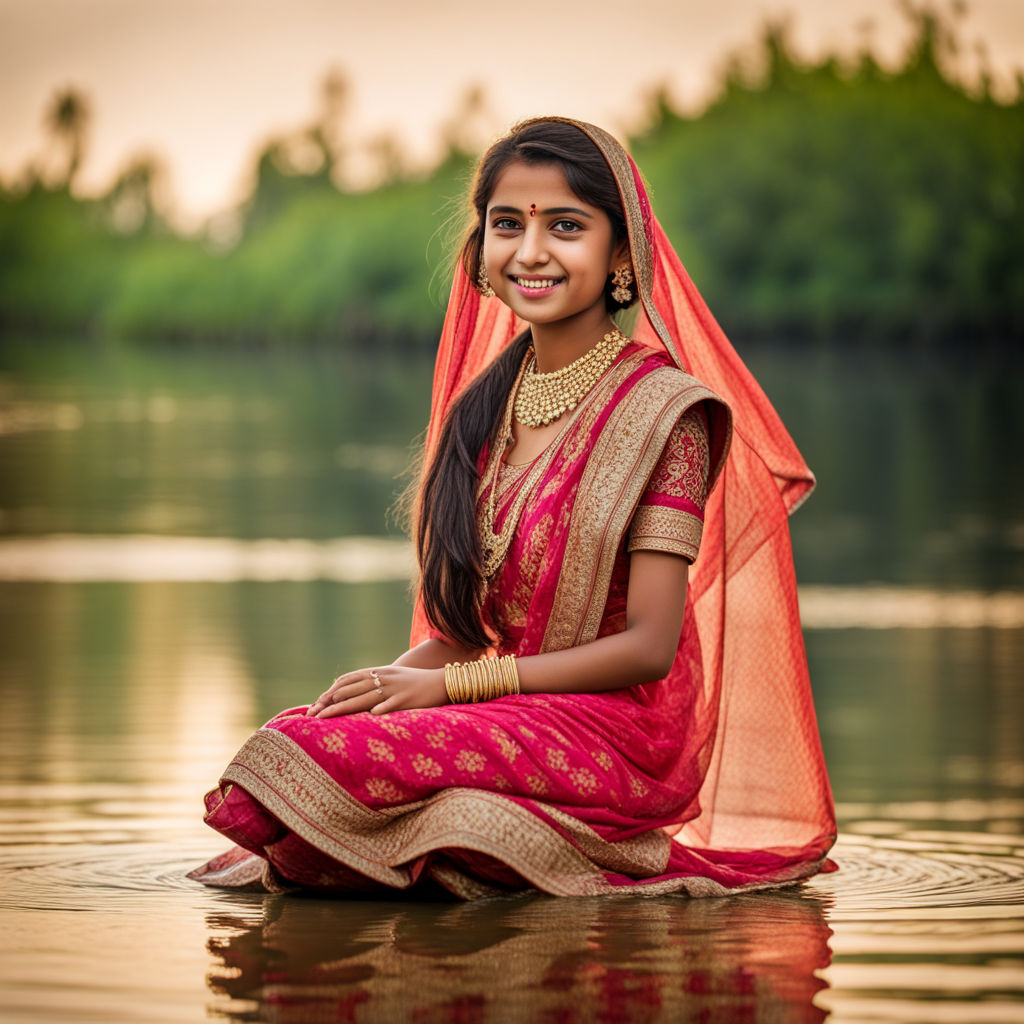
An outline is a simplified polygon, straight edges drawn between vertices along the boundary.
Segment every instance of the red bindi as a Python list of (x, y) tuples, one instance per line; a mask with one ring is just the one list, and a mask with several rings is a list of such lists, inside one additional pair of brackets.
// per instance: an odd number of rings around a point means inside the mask
[(530, 206), (529, 215), (532, 217), (536, 216), (536, 204), (532, 203)]

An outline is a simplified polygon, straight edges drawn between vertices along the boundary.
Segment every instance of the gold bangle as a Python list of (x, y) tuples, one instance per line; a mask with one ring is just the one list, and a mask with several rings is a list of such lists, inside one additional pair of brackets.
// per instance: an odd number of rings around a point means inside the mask
[(444, 667), (444, 683), (447, 696), (450, 704), (460, 703), (457, 680), (455, 672), (458, 663), (447, 663)]
[(503, 663), (503, 670), (507, 680), (506, 685), (509, 695), (518, 694), (520, 690), (517, 671), (514, 656), (508, 655)]
[(493, 659), (483, 659), (481, 663), (481, 673), (483, 677), (483, 695), (482, 699), (488, 701), (494, 698), (493, 671), (495, 666)]
[(472, 700), (472, 692), (468, 664), (458, 663), (457, 668), (457, 677), (459, 681), (459, 690), (462, 703), (470, 703)]
[(486, 696), (487, 683), (485, 667), (483, 659), (478, 659), (472, 663), (473, 671), (473, 703), (480, 702), (487, 699)]
[(515, 656), (507, 655), (501, 659), (501, 667), (504, 695), (515, 695), (521, 692)]
[(468, 666), (458, 662), (453, 662), (445, 665), (445, 689), (451, 703), (469, 703), (472, 699), (472, 688), (468, 676)]
[(521, 693), (515, 656), (510, 655), (491, 658), (480, 658), (467, 663), (451, 662), (444, 666), (444, 682), (446, 694), (450, 703), (475, 703)]

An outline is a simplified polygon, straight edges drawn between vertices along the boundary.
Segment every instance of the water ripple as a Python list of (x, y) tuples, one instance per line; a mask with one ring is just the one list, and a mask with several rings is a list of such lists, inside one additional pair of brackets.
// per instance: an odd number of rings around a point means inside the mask
[(918, 917), (942, 916), (953, 910), (958, 918), (969, 916), (972, 908), (983, 909), (984, 916), (1024, 916), (1024, 851), (1019, 848), (1020, 841), (1010, 838), (968, 844), (951, 834), (935, 840), (887, 838), (883, 839), (843, 838), (832, 854), (840, 867), (839, 872), (818, 877), (805, 885), (808, 891), (831, 897), (834, 917), (842, 919), (882, 913)]
[(135, 842), (112, 844), (81, 844), (74, 847), (25, 846), (0, 850), (0, 909), (101, 910), (133, 910), (143, 896), (147, 903), (160, 894), (180, 898), (182, 890), (196, 892), (196, 884), (186, 878), (186, 873), (215, 852), (216, 841), (205, 840), (201, 842)]
[[(851, 919), (884, 913), (917, 917), (969, 916), (973, 907), (987, 917), (1024, 916), (1024, 853), (1011, 838), (973, 837), (970, 846), (953, 835), (937, 834), (935, 839), (843, 838), (833, 852), (840, 870), (805, 883), (804, 892), (827, 900), (832, 918)], [(113, 903), (129, 908), (139, 895), (175, 894), (181, 891), (208, 892), (185, 878), (185, 873), (214, 852), (215, 841), (207, 840), (81, 844), (72, 848), (47, 845), (10, 847), (0, 851), (0, 908), (113, 909)]]

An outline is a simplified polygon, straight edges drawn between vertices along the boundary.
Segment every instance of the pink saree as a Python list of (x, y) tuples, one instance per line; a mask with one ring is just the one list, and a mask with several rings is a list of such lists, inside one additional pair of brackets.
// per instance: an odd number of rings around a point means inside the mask
[[(315, 719), (294, 708), (275, 717), (244, 744), (206, 800), (206, 821), (238, 846), (192, 874), (206, 884), (351, 891), (406, 889), (428, 878), (464, 898), (532, 888), (555, 895), (618, 893), (707, 895), (787, 884), (828, 868), (834, 821), (804, 657), (786, 518), (814, 481), (767, 400), (714, 323), (650, 213), (640, 179), (621, 147), (598, 129), (577, 124), (599, 144), (620, 184), (644, 313), (630, 345), (566, 422), (555, 442), (498, 497), (496, 527), (509, 515), (518, 520), (511, 547), (484, 603), (501, 652), (525, 656), (579, 645), (624, 627), (629, 532), (646, 489), (680, 417), (700, 406), (708, 424), (711, 493), (700, 556), (693, 567), (682, 632), (671, 671), (663, 680), (604, 693), (508, 696), (487, 703)], [(519, 327), (499, 301), (482, 299), (462, 272), (457, 273), (437, 362), (428, 456), (451, 401)], [(693, 509), (666, 507), (647, 519), (645, 531), (675, 536)], [(412, 642), (428, 636), (429, 625), (417, 608)], [(682, 370), (680, 348), (711, 388)]]

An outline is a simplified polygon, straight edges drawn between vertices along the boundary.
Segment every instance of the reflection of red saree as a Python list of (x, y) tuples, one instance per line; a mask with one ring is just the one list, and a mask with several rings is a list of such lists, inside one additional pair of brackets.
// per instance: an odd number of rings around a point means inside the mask
[[(700, 557), (694, 563), (677, 657), (665, 680), (605, 693), (513, 696), (482, 704), (318, 720), (285, 711), (247, 741), (207, 800), (207, 822), (257, 857), (235, 850), (193, 873), (208, 884), (296, 884), (338, 890), (409, 886), (426, 875), (465, 897), (530, 886), (555, 894), (688, 892), (702, 894), (785, 883), (823, 870), (836, 828), (813, 708), (798, 615), (787, 516), (809, 492), (814, 480), (770, 404), (710, 315), (652, 214), (639, 175), (618, 143), (597, 128), (576, 124), (600, 147), (620, 187), (641, 301), (640, 318), (631, 333), (640, 344), (625, 351), (514, 492), (527, 494), (510, 551), (490, 597), (491, 617), (517, 624), (502, 637), (502, 649), (524, 656), (581, 644), (623, 627), (626, 529), (673, 426), (689, 406), (702, 401), (709, 417), (712, 482)], [(453, 399), (519, 329), (507, 307), (479, 296), (461, 270), (456, 275), (437, 362), (428, 456)], [(428, 635), (421, 610), (413, 624), (414, 643)], [(690, 366), (714, 391), (669, 364)]]
[(207, 1013), (235, 1021), (271, 1020), (279, 1024), (322, 1022), (418, 1022), (422, 1024), (677, 1024), (694, 1021), (703, 1024), (821, 1024), (829, 1015), (812, 1001), (828, 985), (819, 975), (830, 963), (825, 907), (819, 901), (779, 892), (732, 900), (689, 900), (663, 896), (643, 900), (589, 898), (555, 902), (541, 897), (466, 903), (351, 901), (341, 908), (330, 901), (269, 900), (243, 911), (220, 905), (206, 918), (212, 964), (206, 982), (218, 998)]

